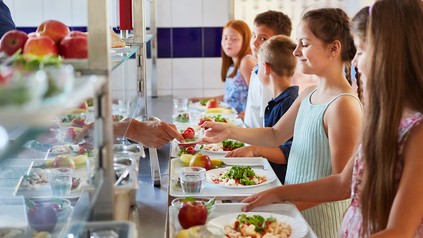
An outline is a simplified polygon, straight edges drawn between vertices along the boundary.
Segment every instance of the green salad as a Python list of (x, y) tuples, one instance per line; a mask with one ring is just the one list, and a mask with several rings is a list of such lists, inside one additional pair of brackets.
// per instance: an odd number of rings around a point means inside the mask
[(234, 140), (223, 140), (222, 143), (223, 151), (230, 151), (235, 149), (240, 148), (245, 146), (245, 143), (240, 141)]
[(252, 168), (248, 166), (232, 166), (231, 169), (224, 173), (221, 177), (223, 179), (227, 178), (228, 179), (233, 179), (237, 181), (239, 181), (240, 184), (245, 185), (256, 185), (256, 183), (253, 179), (258, 177)]
[(263, 217), (259, 215), (248, 216), (245, 214), (239, 214), (237, 218), (240, 224), (245, 224), (249, 225), (251, 224), (255, 226), (255, 231), (260, 233), (264, 231), (269, 222), (270, 223), (276, 222), (276, 219), (272, 217), (270, 217), (266, 219)]

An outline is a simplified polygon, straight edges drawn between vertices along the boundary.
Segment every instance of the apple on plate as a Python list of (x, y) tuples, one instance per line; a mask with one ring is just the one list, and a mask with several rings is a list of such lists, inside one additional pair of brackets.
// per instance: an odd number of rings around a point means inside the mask
[(59, 21), (55, 20), (48, 20), (43, 22), (38, 26), (38, 27), (36, 31), (38, 33), (42, 36), (47, 36), (51, 38), (57, 45), (59, 45), (63, 38), (69, 35), (70, 31), (69, 27), (63, 23)]
[(4, 52), (10, 56), (12, 55), (19, 50), (23, 51), (23, 48), (28, 38), (28, 36), (25, 32), (18, 30), (12, 30), (7, 32), (3, 35), (3, 36), (0, 41), (0, 51)]
[(34, 37), (29, 37), (24, 46), (23, 54), (32, 54), (37, 56), (41, 56), (52, 55), (57, 56), (58, 54), (58, 49), (54, 41), (48, 37), (46, 36), (32, 36)]
[(75, 166), (75, 162), (70, 156), (66, 155), (57, 155), (53, 162), (53, 167), (58, 168), (68, 168), (75, 169), (76, 165)]
[(215, 100), (211, 99), (207, 101), (206, 106), (208, 108), (217, 108), (219, 107), (219, 103)]
[(70, 35), (65, 37), (60, 43), (59, 48), (59, 54), (65, 58), (68, 59), (84, 59), (88, 58), (88, 40), (86, 36), (82, 36), (75, 33), (74, 32), (73, 36)]
[(204, 154), (198, 153), (199, 154), (195, 154), (191, 159), (189, 165), (191, 167), (201, 167), (207, 169), (205, 170), (209, 170), (213, 168), (211, 160), (209, 156)]
[(189, 201), (187, 202), (183, 202), (178, 214), (178, 219), (182, 227), (182, 228), (187, 229), (194, 226), (199, 225), (203, 225), (206, 223), (207, 219), (208, 212), (206, 207), (202, 202), (192, 201), (194, 202)]

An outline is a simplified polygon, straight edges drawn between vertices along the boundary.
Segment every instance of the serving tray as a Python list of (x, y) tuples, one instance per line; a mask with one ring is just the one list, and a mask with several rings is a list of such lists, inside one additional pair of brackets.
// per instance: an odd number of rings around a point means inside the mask
[[(169, 196), (174, 197), (196, 196), (199, 197), (214, 196), (218, 199), (241, 200), (246, 197), (251, 195), (268, 189), (274, 187), (282, 185), (280, 181), (276, 178), (273, 182), (259, 186), (247, 188), (228, 188), (206, 182), (204, 187), (200, 194), (184, 194), (179, 186), (177, 186), (177, 181), (180, 168), (184, 167), (184, 166), (178, 157), (170, 160), (169, 192)], [(237, 158), (221, 158), (222, 161), (229, 166), (239, 165), (240, 166), (250, 166), (254, 168), (262, 169), (270, 173), (274, 176), (277, 177), (269, 163), (266, 158), (258, 157), (239, 157)]]
[[(283, 203), (279, 204), (273, 204), (256, 208), (251, 211), (258, 212), (265, 212), (282, 215), (288, 216), (303, 223), (308, 227), (308, 231), (304, 238), (317, 238), (316, 234), (312, 230), (295, 205), (288, 203)], [(216, 203), (216, 208), (207, 220), (210, 221), (217, 217), (224, 215), (235, 213), (243, 213), (241, 209), (245, 204), (241, 203)], [(174, 238), (178, 231), (182, 229), (179, 223), (178, 218), (178, 210), (171, 206), (168, 209), (168, 238)]]

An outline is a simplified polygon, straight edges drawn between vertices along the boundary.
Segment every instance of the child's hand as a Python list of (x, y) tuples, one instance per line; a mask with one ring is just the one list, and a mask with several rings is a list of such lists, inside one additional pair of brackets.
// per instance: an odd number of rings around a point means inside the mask
[(230, 132), (230, 125), (227, 123), (213, 122), (209, 121), (205, 121), (201, 126), (203, 128), (208, 128), (205, 132), (205, 136), (202, 140), (201, 142), (204, 143), (217, 143), (229, 138)]

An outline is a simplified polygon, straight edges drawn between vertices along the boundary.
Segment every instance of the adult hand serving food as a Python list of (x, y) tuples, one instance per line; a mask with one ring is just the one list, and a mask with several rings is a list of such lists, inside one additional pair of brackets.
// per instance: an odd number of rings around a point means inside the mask
[[(137, 120), (124, 119), (123, 121), (113, 123), (114, 135), (126, 138), (140, 143), (150, 148), (158, 148), (168, 143), (172, 140), (175, 139), (179, 141), (184, 141), (184, 139), (180, 133), (176, 129), (175, 125), (166, 123), (161, 121), (149, 121), (141, 122)], [(77, 134), (74, 140), (74, 143), (78, 143), (82, 141), (87, 137), (90, 136), (94, 125), (93, 123), (85, 126), (81, 132)]]

